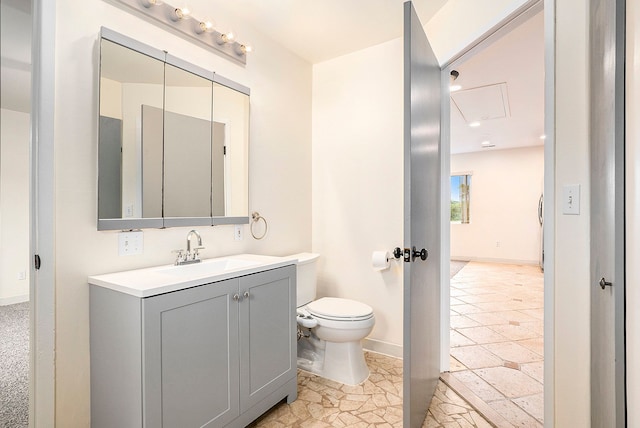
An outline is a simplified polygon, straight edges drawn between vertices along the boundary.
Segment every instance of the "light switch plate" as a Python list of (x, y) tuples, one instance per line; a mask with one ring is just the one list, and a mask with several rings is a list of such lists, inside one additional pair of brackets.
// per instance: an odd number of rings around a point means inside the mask
[(143, 231), (131, 231), (129, 232), (121, 232), (119, 235), (119, 255), (124, 256), (142, 254), (143, 250)]
[(580, 185), (575, 185), (564, 185), (563, 190), (563, 200), (562, 204), (563, 208), (563, 214), (568, 215), (580, 215)]

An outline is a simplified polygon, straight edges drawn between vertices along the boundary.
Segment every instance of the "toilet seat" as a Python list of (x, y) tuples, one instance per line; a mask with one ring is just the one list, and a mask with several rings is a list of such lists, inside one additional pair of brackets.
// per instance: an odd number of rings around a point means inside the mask
[(369, 306), (360, 302), (348, 299), (329, 297), (325, 297), (306, 304), (306, 309), (312, 316), (328, 320), (339, 321), (360, 321), (369, 319), (373, 317), (373, 309)]

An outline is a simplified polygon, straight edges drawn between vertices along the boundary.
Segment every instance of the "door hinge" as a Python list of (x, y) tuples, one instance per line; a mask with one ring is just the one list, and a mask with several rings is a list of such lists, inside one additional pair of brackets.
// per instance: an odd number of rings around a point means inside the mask
[(35, 254), (34, 258), (34, 262), (35, 270), (39, 270), (41, 266), (41, 259), (39, 255), (37, 254)]

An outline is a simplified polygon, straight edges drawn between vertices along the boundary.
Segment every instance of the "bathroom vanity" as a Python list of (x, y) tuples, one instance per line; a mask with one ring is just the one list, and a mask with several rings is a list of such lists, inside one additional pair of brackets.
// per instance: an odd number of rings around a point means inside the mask
[(290, 403), (297, 398), (296, 367), (296, 274), (295, 259), (246, 254), (203, 261), (197, 264), (182, 266), (164, 266), (90, 277), (91, 367), (91, 427), (244, 427), (284, 398)]

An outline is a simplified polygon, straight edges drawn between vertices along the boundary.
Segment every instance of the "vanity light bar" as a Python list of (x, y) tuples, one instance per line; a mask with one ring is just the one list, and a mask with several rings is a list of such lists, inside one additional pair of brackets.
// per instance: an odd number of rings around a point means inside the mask
[(183, 7), (176, 7), (162, 1), (154, 0), (104, 0), (118, 6), (124, 6), (152, 22), (166, 26), (189, 41), (194, 41), (203, 45), (217, 53), (223, 54), (241, 63), (246, 64), (247, 53), (252, 51), (251, 45), (236, 40), (233, 31), (222, 32), (215, 29), (215, 24), (210, 20), (201, 20), (192, 16), (191, 11)]

